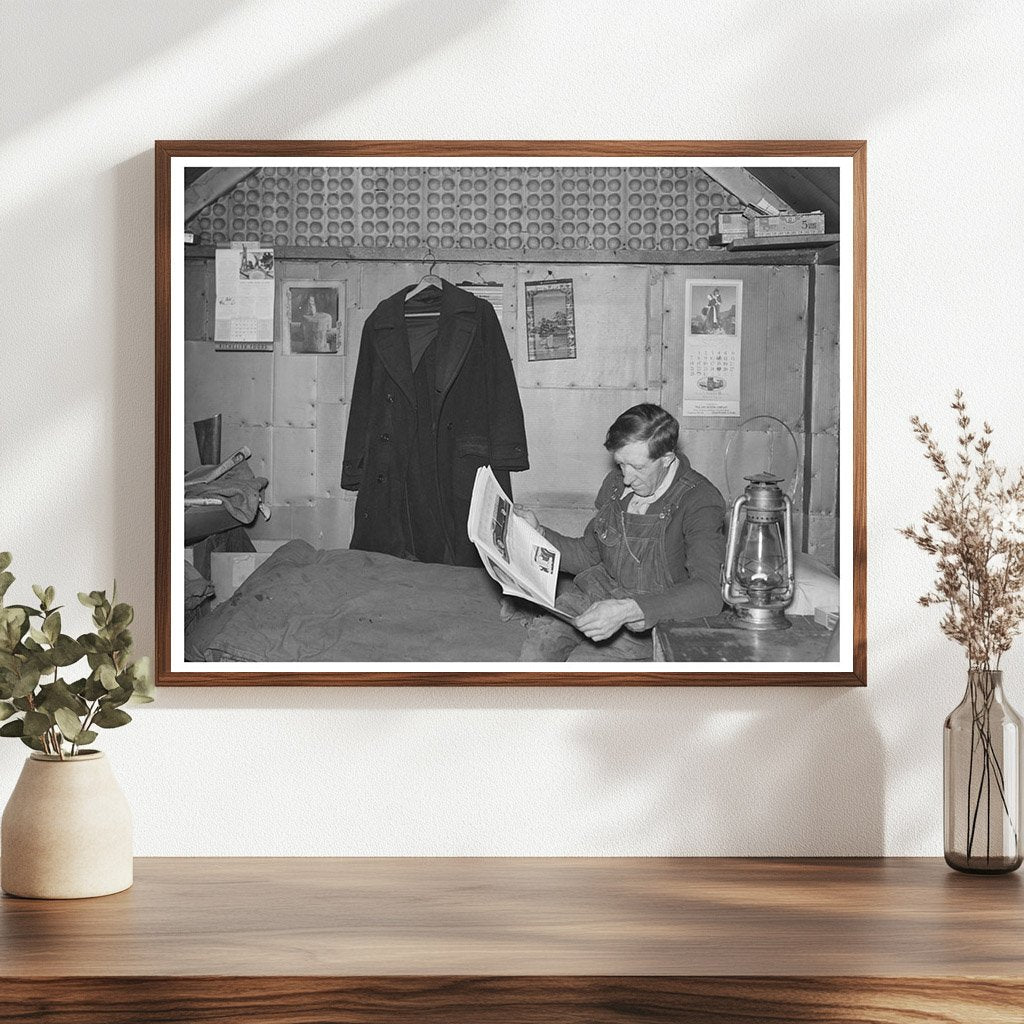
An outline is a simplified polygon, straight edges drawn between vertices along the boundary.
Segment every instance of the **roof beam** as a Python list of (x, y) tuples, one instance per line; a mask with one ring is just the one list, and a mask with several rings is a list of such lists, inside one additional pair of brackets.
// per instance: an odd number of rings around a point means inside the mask
[(766, 205), (781, 213), (791, 212), (791, 206), (755, 177), (753, 173), (742, 167), (701, 167), (702, 171), (730, 192), (743, 203), (767, 213), (772, 213), (772, 209), (766, 209)]
[(258, 169), (254, 167), (218, 167), (210, 168), (197, 178), (184, 190), (184, 222), (188, 222), (218, 199), (235, 188), (239, 182), (243, 181)]

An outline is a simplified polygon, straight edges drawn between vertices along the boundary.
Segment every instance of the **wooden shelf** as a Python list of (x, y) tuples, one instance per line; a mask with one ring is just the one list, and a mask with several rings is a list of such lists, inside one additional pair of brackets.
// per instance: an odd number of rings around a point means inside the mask
[(1024, 1004), (1024, 893), (1020, 876), (970, 876), (954, 873), (936, 859), (333, 859), (223, 859), (137, 859), (135, 887), (115, 896), (81, 901), (0, 900), (0, 1019), (99, 1024), (197, 1020), (259, 1024), (494, 1022), (547, 1021), (573, 1024), (638, 1021), (678, 1024), (816, 1021), (890, 1024), (908, 1019), (953, 1022), (1021, 1021)]
[[(802, 242), (798, 244), (757, 248), (750, 251), (731, 251), (732, 247), (697, 250), (659, 250), (653, 251), (578, 249), (540, 249), (461, 248), (429, 250), (425, 247), (399, 249), (395, 248), (354, 246), (342, 247), (274, 246), (275, 258), (279, 260), (304, 260), (317, 262), (352, 261), (467, 263), (522, 263), (539, 265), (558, 264), (737, 265), (809, 265), (817, 263), (817, 249)], [(210, 245), (186, 245), (185, 259), (213, 259), (218, 248)], [(813, 236), (827, 239), (839, 236)]]
[(819, 234), (815, 235), (799, 235), (764, 237), (749, 237), (735, 240), (729, 244), (728, 250), (732, 252), (773, 251), (790, 249), (827, 248), (838, 243), (840, 239), (840, 234)]

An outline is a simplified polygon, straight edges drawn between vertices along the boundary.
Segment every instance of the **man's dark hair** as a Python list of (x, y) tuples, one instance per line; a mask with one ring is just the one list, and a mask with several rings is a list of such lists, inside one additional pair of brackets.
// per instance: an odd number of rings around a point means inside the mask
[(676, 451), (679, 433), (679, 424), (676, 418), (659, 405), (643, 403), (626, 410), (616, 419), (607, 432), (604, 447), (613, 453), (628, 444), (638, 441), (646, 441), (649, 458), (656, 459)]

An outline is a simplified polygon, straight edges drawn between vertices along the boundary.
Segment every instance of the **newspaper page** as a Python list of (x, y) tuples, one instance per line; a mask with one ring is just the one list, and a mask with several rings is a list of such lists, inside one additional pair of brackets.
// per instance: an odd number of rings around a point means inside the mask
[(560, 559), (559, 551), (523, 519), (514, 513), (511, 501), (501, 488), (490, 467), (486, 466), (477, 471), (471, 502), (467, 534), (476, 546), (485, 568), (505, 594), (531, 601), (571, 623), (573, 617), (553, 607)]

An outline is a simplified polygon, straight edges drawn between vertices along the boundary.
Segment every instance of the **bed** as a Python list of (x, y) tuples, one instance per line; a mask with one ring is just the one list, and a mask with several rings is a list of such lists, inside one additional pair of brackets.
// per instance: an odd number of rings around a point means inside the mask
[(351, 550), (318, 550), (302, 540), (293, 540), (275, 550), (238, 588), (232, 596), (185, 631), (185, 656), (188, 661), (209, 662), (499, 662), (517, 661), (524, 635), (524, 619), (520, 614), (504, 622), (500, 590), (482, 569), (411, 562), (380, 553)]
[[(413, 562), (380, 553), (354, 550), (317, 550), (303, 540), (292, 540), (277, 548), (240, 584), (231, 597), (185, 629), (185, 658), (194, 662), (329, 662), (517, 662), (533, 605), (503, 600), (498, 587), (483, 569)], [(838, 580), (827, 568), (802, 555), (797, 562), (797, 593), (789, 613), (809, 616), (838, 604)]]

